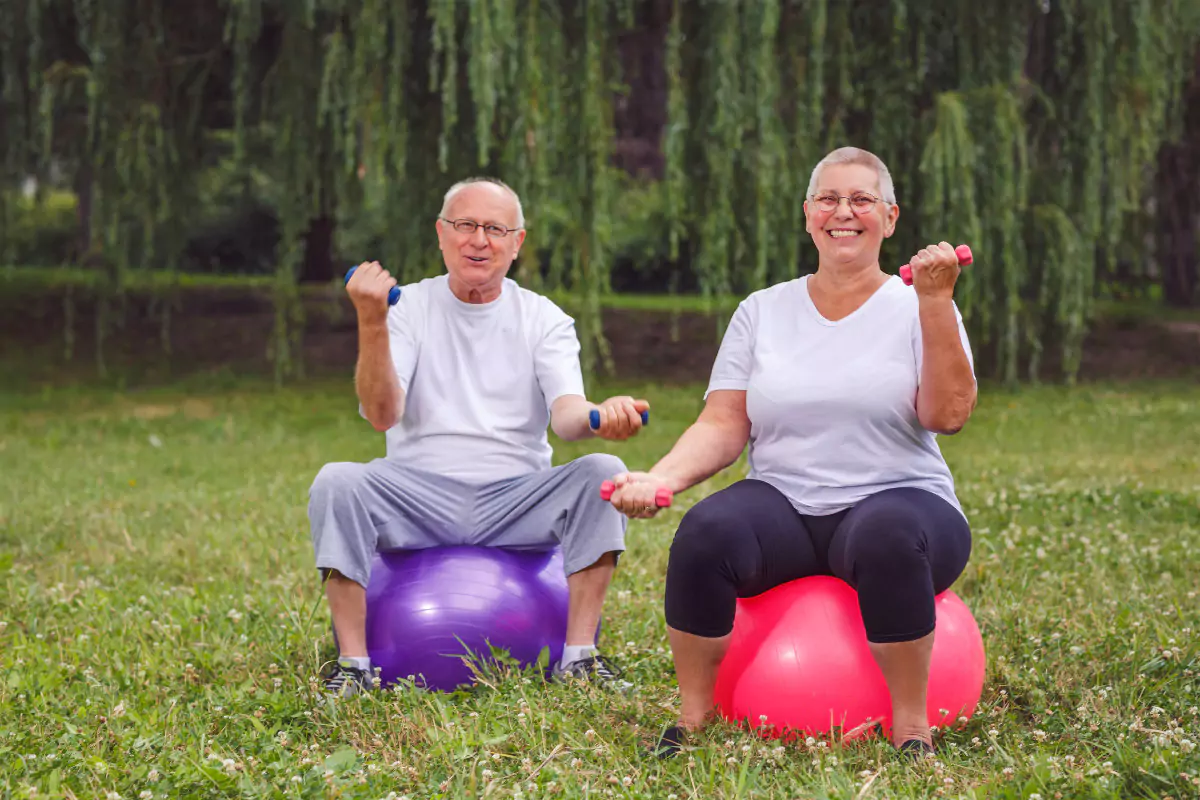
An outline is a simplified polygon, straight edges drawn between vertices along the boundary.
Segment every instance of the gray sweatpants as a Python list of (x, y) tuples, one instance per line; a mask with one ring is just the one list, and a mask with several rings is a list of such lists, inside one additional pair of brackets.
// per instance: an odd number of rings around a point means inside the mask
[(309, 515), (317, 568), (323, 572), (333, 569), (366, 588), (375, 552), (457, 545), (471, 545), (540, 550), (561, 546), (567, 576), (593, 564), (607, 552), (623, 552), (626, 517), (598, 495), (601, 482), (627, 469), (619, 458), (608, 454), (592, 454), (548, 470), (484, 484), (469, 483), (422, 471), (382, 458), (366, 463), (341, 462), (326, 464), (318, 474), (310, 490)]

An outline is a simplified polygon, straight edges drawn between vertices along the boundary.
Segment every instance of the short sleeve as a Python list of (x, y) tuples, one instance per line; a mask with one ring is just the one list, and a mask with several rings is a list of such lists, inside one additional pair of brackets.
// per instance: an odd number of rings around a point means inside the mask
[(580, 344), (576, 333), (574, 320), (549, 301), (545, 301), (542, 309), (543, 323), (541, 327), (542, 335), (533, 347), (535, 372), (548, 410), (559, 397), (569, 395), (585, 396), (580, 360)]
[(407, 394), (414, 373), (420, 345), (419, 327), (421, 323), (420, 298), (416, 296), (419, 292), (407, 286), (408, 291), (402, 292), (400, 300), (390, 309), (388, 314), (389, 344), (392, 360), (401, 389)]
[[(919, 315), (913, 323), (913, 345), (916, 358), (917, 380), (919, 387), (923, 368), (923, 341)], [(974, 376), (974, 364), (973, 355), (968, 335), (964, 325), (963, 318), (956, 304), (953, 304), (961, 342)]]
[(712, 391), (723, 390), (746, 390), (749, 384), (754, 358), (753, 345), (755, 338), (754, 330), (756, 325), (754, 308), (746, 299), (737, 308), (727, 328), (713, 366), (708, 387), (705, 393), (705, 399)]

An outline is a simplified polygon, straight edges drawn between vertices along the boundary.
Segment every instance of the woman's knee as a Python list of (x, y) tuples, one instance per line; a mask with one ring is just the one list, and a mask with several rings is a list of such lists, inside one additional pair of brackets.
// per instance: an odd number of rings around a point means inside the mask
[(718, 494), (705, 499), (688, 511), (681, 522), (670, 548), (666, 579), (664, 605), (667, 624), (677, 630), (703, 637), (718, 637), (728, 634), (732, 627), (736, 604), (738, 567), (733, 561), (739, 556), (737, 542), (745, 523), (744, 516), (739, 526), (739, 516), (729, 502)]
[(736, 550), (740, 527), (745, 525), (744, 514), (739, 513), (737, 508), (718, 494), (709, 497), (692, 507), (683, 517), (671, 545), (669, 563), (691, 567), (711, 566)]
[(877, 496), (863, 503), (851, 521), (851, 529), (848, 533), (847, 547), (855, 564), (861, 566), (868, 563), (886, 566), (925, 560), (928, 550), (928, 543), (925, 516), (911, 499), (899, 494), (888, 497)]
[(919, 490), (895, 490), (872, 499), (871, 505), (862, 509), (853, 521), (853, 529), (848, 537), (846, 560), (851, 563), (857, 576), (884, 575), (890, 580), (899, 574), (914, 571), (931, 577), (936, 592), (949, 587), (965, 567), (970, 551), (970, 530), (963, 516), (941, 498)]

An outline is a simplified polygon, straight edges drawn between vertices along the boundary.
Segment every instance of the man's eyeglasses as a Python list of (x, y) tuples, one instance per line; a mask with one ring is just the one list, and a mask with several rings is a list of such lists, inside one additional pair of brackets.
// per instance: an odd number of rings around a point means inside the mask
[(486, 236), (490, 238), (502, 238), (515, 231), (522, 230), (522, 228), (508, 228), (494, 224), (483, 224), (467, 219), (450, 220), (440, 217), (438, 219), (451, 225), (455, 231), (467, 235), (473, 234), (478, 228), (482, 227)]
[(855, 214), (861, 215), (869, 213), (881, 199), (869, 193), (863, 192), (856, 192), (849, 196), (840, 196), (833, 193), (820, 193), (810, 198), (817, 209), (825, 213), (836, 211), (841, 199), (847, 199), (851, 208)]

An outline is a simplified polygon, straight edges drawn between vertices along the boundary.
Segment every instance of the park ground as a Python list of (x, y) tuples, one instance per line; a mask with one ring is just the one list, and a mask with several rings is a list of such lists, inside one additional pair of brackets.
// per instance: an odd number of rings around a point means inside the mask
[[(606, 610), (602, 644), (638, 686), (625, 697), (579, 686), (548, 685), (533, 673), (491, 672), (475, 691), (447, 695), (400, 690), (330, 706), (317, 691), (317, 675), (332, 654), (328, 620), (311, 564), (305, 507), (308, 486), (322, 463), (381, 456), (383, 439), (356, 415), (348, 367), (319, 369), (279, 390), (248, 367), (262, 354), (261, 338), (218, 324), (230, 342), (183, 351), (195, 328), (183, 326), (173, 345), (190, 359), (190, 369), (135, 371), (143, 363), (127, 337), (101, 380), (81, 333), (71, 360), (64, 357), (61, 322), (14, 330), (7, 316), (0, 400), (0, 796), (28, 797), (678, 798), (1185, 798), (1200, 795), (1200, 567), (1200, 408), (1184, 319), (1122, 321), (1107, 328), (1127, 348), (1135, 336), (1162, 337), (1181, 350), (1144, 349), (1125, 374), (1113, 374), (1114, 355), (1092, 350), (1079, 386), (983, 387), (977, 412), (963, 433), (940, 440), (974, 530), (973, 558), (954, 589), (972, 609), (986, 643), (988, 666), (982, 701), (968, 722), (937, 732), (938, 758), (916, 766), (898, 759), (883, 742), (800, 741), (781, 745), (722, 722), (679, 759), (660, 763), (641, 754), (672, 717), (676, 696), (661, 607), (667, 548), (680, 516), (699, 499), (745, 474), (745, 460), (686, 494), (655, 520), (634, 522)], [(703, 377), (650, 364), (591, 389), (596, 397), (620, 391), (650, 398), (654, 423), (630, 443), (555, 443), (558, 462), (601, 449), (643, 468), (663, 453), (700, 409)], [(324, 348), (354, 354), (345, 321), (331, 324)], [(675, 338), (669, 318), (639, 330), (684, 343), (691, 318)], [(615, 354), (640, 352), (621, 336)]]

